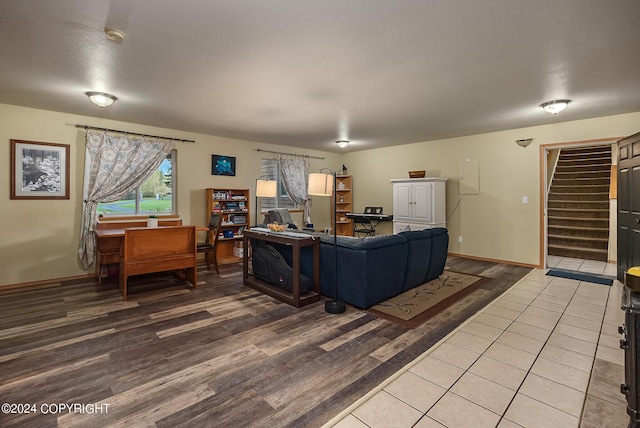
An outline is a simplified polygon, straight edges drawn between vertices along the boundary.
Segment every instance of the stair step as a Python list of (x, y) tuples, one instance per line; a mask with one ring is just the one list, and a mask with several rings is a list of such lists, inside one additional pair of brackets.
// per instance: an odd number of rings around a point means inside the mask
[(552, 186), (577, 186), (581, 187), (586, 185), (595, 186), (609, 186), (610, 182), (609, 176), (605, 178), (593, 177), (578, 178), (572, 177), (563, 177), (562, 176), (554, 178)]
[(568, 155), (575, 154), (584, 156), (586, 155), (598, 153), (611, 153), (611, 145), (597, 145), (585, 147), (578, 147), (562, 148), (559, 153)]
[(606, 250), (589, 249), (573, 247), (569, 246), (558, 246), (548, 245), (548, 254), (551, 255), (563, 257), (567, 257), (584, 259), (602, 261), (608, 261), (608, 251)]
[(582, 164), (563, 164), (559, 163), (556, 167), (555, 172), (569, 173), (570, 172), (582, 172), (587, 173), (592, 171), (605, 172), (603, 171), (609, 172), (611, 167), (611, 163), (599, 164), (592, 164), (588, 163)]
[(609, 192), (591, 193), (574, 193), (564, 192), (560, 193), (554, 192), (550, 192), (548, 196), (548, 200), (577, 201), (602, 201), (604, 200), (609, 201)]
[(594, 219), (601, 218), (609, 218), (609, 209), (584, 209), (562, 208), (556, 208), (548, 207), (548, 216), (554, 216), (568, 218)]
[(607, 165), (611, 166), (611, 156), (591, 156), (586, 158), (577, 156), (573, 157), (564, 157), (562, 156), (558, 158), (557, 165), (573, 165), (577, 166), (582, 165), (589, 164), (601, 166)]
[(609, 218), (600, 218), (596, 219), (590, 218), (568, 217), (554, 216), (551, 215), (547, 217), (548, 226), (564, 226), (579, 227), (583, 227), (587, 228), (592, 226), (601, 227), (609, 227)]
[(606, 239), (608, 242), (609, 234), (609, 228), (593, 227), (580, 227), (568, 225), (548, 225), (548, 233), (554, 236), (574, 236), (591, 239), (593, 238), (600, 239)]
[(607, 170), (597, 171), (596, 170), (592, 171), (555, 171), (554, 180), (559, 178), (564, 179), (573, 179), (571, 178), (580, 179), (594, 179), (594, 178), (610, 180), (610, 171), (608, 168)]
[(581, 248), (596, 249), (606, 250), (608, 247), (608, 238), (593, 238), (577, 236), (567, 236), (548, 234), (548, 245), (565, 246), (572, 246)]
[(580, 165), (588, 163), (593, 164), (602, 165), (607, 164), (611, 165), (611, 156), (599, 155), (592, 155), (588, 157), (578, 156), (565, 156), (561, 155), (558, 159), (557, 165)]
[(559, 199), (559, 200), (554, 199), (548, 201), (548, 207), (551, 208), (581, 209), (589, 209), (604, 210), (609, 211), (609, 201), (607, 200), (596, 201), (564, 200)]
[(561, 193), (608, 193), (609, 189), (609, 185), (590, 185), (576, 186), (554, 185), (552, 184), (551, 188), (554, 192)]

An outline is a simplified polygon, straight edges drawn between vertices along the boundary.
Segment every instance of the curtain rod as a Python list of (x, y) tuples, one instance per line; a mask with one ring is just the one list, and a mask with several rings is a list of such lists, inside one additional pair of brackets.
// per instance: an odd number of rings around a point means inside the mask
[(324, 157), (320, 157), (307, 155), (302, 155), (293, 153), (279, 152), (262, 149), (258, 149), (255, 151), (262, 152), (266, 152), (276, 154), (288, 155), (299, 156), (309, 157), (310, 158), (323, 160), (325, 159)]
[(128, 134), (133, 135), (146, 136), (150, 137), (157, 138), (172, 140), (184, 142), (195, 143), (195, 140), (182, 139), (180, 138), (166, 137), (154, 135), (138, 133), (134, 132), (124, 131), (114, 129), (97, 127), (88, 125), (76, 124), (75, 127), (78, 128), (83, 128), (86, 130), (92, 129), (95, 130), (99, 130), (118, 133)]

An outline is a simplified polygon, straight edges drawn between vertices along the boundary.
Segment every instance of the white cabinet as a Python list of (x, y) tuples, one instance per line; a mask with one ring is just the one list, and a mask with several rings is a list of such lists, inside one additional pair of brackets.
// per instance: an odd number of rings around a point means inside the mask
[(422, 178), (418, 179), (392, 179), (393, 191), (393, 234), (404, 230), (408, 227), (412, 230), (419, 230), (437, 227), (446, 227), (446, 178)]

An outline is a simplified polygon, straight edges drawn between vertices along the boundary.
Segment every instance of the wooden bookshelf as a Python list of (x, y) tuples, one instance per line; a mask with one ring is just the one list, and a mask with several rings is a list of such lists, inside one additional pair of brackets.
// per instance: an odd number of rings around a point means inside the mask
[(239, 262), (242, 258), (242, 254), (238, 250), (242, 245), (242, 234), (245, 229), (248, 229), (251, 217), (250, 212), (250, 189), (211, 188), (206, 188), (206, 197), (207, 223), (211, 213), (218, 213), (222, 215), (221, 236), (218, 237), (217, 259), (219, 263), (224, 263)]
[[(352, 185), (352, 176), (348, 175), (338, 175), (336, 178), (336, 189), (333, 190), (336, 192), (336, 209), (334, 212), (334, 196), (331, 197), (331, 211), (332, 227), (335, 227), (337, 235), (348, 236), (353, 236), (353, 225), (352, 220), (346, 217), (346, 214), (353, 212)], [(334, 217), (334, 213), (337, 213), (337, 218)]]

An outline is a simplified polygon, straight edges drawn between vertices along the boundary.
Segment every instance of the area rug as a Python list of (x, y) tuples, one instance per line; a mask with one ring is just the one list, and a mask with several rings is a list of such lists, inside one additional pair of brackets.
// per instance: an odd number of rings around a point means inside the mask
[(576, 271), (559, 269), (550, 269), (545, 275), (551, 276), (571, 279), (588, 282), (611, 286), (613, 282), (614, 277), (603, 275), (594, 274)]
[(452, 271), (445, 271), (440, 277), (409, 290), (395, 297), (375, 305), (367, 310), (371, 314), (397, 323), (412, 329), (423, 323), (472, 292), (491, 279)]

